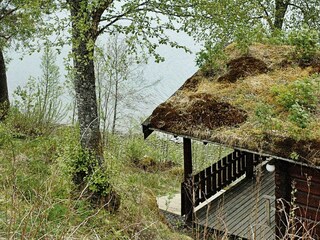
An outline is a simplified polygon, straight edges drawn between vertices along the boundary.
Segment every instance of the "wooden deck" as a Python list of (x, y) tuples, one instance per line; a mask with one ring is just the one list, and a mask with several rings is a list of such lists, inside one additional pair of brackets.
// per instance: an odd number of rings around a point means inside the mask
[(261, 240), (266, 239), (275, 239), (274, 233), (275, 231), (275, 196), (274, 174), (266, 171), (262, 171), (260, 179), (256, 177), (253, 179), (245, 179), (226, 191), (226, 192), (214, 200), (206, 206), (195, 212), (195, 222), (203, 226), (223, 232), (228, 232), (228, 234), (246, 239), (257, 239)]

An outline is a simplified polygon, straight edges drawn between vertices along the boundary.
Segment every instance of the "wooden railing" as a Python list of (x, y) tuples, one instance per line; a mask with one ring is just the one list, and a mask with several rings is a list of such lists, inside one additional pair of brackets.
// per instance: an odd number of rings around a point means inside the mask
[(253, 170), (255, 165), (264, 160), (266, 157), (252, 153), (238, 150), (234, 150), (233, 152), (207, 168), (192, 176), (188, 182), (182, 183), (181, 188), (182, 203), (181, 207), (181, 211), (182, 215), (191, 210), (186, 208), (191, 205), (186, 203), (192, 201), (192, 209), (212, 196), (221, 190), (229, 185), (240, 177), (245, 174), (247, 178), (253, 177)]

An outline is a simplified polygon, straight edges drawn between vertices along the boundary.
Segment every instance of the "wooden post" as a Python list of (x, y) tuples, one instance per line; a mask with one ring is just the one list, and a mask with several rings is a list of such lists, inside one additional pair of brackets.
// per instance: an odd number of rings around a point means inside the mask
[(247, 152), (245, 156), (246, 156), (246, 178), (249, 179), (253, 178), (254, 174), (254, 168), (253, 157), (254, 157), (253, 153), (249, 153)]
[(183, 142), (184, 162), (184, 183), (185, 197), (181, 200), (186, 202), (184, 202), (184, 203), (186, 219), (186, 223), (188, 224), (192, 224), (193, 216), (193, 193), (192, 172), (192, 150), (191, 139), (185, 138), (183, 138)]
[(286, 161), (277, 160), (275, 163), (275, 186), (276, 208), (276, 212), (275, 217), (276, 227), (275, 232), (277, 237), (281, 238), (285, 233), (287, 227), (286, 225), (287, 221), (286, 217), (289, 216), (291, 196), (291, 180), (288, 171), (289, 165)]

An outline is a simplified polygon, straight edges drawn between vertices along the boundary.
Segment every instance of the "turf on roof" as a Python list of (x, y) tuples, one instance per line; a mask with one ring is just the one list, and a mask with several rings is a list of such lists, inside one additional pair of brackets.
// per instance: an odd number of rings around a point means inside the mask
[(272, 46), (260, 44), (255, 44), (250, 47), (248, 55), (241, 55), (234, 44), (229, 46), (225, 49), (227, 59), (215, 73), (200, 70), (190, 78), (165, 102), (159, 105), (144, 123), (148, 128), (165, 131), (177, 135), (189, 136), (193, 138), (221, 143), (233, 147), (238, 147), (286, 158), (297, 158), (301, 161), (320, 165), (320, 74), (320, 59), (319, 54), (307, 63), (294, 58), (294, 48), (290, 46)]

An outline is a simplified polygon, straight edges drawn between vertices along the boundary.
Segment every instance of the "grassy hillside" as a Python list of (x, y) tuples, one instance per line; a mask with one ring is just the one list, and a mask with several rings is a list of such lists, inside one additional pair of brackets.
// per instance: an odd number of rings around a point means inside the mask
[[(106, 169), (113, 185), (121, 198), (121, 205), (119, 210), (114, 213), (92, 207), (81, 194), (74, 191), (70, 175), (70, 162), (79, 155), (78, 133), (76, 128), (67, 126), (55, 126), (49, 131), (40, 132), (32, 125), (24, 126), (21, 121), (17, 128), (17, 119), (15, 116), (0, 124), (0, 168), (1, 172), (0, 181), (0, 238), (45, 239), (189, 239), (186, 235), (176, 232), (169, 227), (165, 219), (159, 212), (156, 201), (156, 196), (169, 194), (177, 191), (183, 178), (182, 155), (182, 145), (169, 140), (165, 137), (154, 136), (145, 142), (138, 130), (130, 132), (122, 136), (109, 135), (105, 148)], [(209, 164), (204, 161), (205, 156), (211, 156), (210, 161), (216, 159), (221, 153), (221, 148), (210, 147), (194, 144), (195, 171)], [(34, 132), (38, 134), (29, 134)]]

